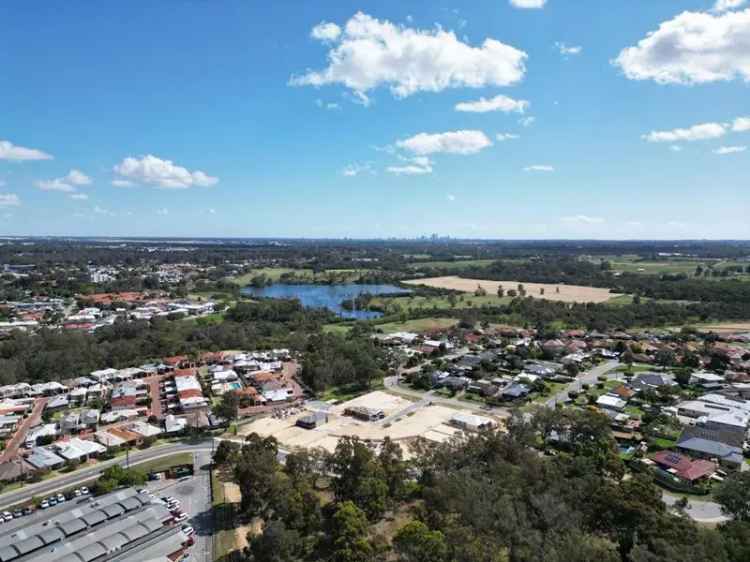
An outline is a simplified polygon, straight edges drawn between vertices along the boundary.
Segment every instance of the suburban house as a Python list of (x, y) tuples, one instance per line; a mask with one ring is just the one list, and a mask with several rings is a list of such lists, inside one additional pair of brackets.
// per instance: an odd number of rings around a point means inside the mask
[(693, 457), (708, 459), (715, 459), (723, 466), (734, 469), (740, 469), (744, 462), (743, 447), (744, 436), (737, 433), (710, 429), (704, 427), (688, 426), (683, 431), (676, 444), (677, 449)]

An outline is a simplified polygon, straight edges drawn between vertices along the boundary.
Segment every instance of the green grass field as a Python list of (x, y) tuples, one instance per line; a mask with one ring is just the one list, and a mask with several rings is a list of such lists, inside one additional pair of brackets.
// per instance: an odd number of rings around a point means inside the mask
[[(598, 263), (602, 259), (609, 262), (612, 271), (626, 273), (637, 273), (650, 275), (673, 274), (679, 274), (683, 273), (692, 276), (698, 266), (706, 267), (710, 266), (719, 271), (729, 266), (740, 265), (746, 266), (746, 263), (732, 260), (677, 258), (667, 258), (660, 260), (644, 260), (634, 255), (622, 255), (620, 256), (606, 256), (591, 258), (591, 261)], [(745, 274), (739, 277), (747, 277)], [(710, 277), (706, 279), (714, 279)]]
[(409, 264), (409, 268), (413, 269), (424, 268), (437, 268), (451, 270), (459, 270), (468, 267), (485, 267), (497, 260), (489, 259), (478, 259), (476, 260), (439, 261), (423, 261), (411, 263)]
[(357, 279), (360, 275), (368, 273), (372, 269), (331, 269), (315, 274), (312, 269), (302, 269), (275, 267), (260, 268), (239, 276), (230, 277), (229, 280), (242, 286), (248, 285), (255, 276), (264, 275), (269, 278), (272, 282), (277, 282), (281, 280), (282, 276), (288, 275), (292, 275), (299, 280), (305, 282), (311, 282), (315, 281), (324, 282), (329, 279), (333, 279), (337, 282), (348, 282)]
[(404, 322), (395, 322), (380, 324), (375, 326), (376, 329), (384, 333), (390, 333), (402, 331), (417, 332), (421, 332), (446, 329), (454, 326), (458, 323), (458, 319), (446, 318), (422, 318), (418, 319), (408, 320)]
[(501, 298), (495, 295), (478, 296), (469, 293), (454, 297), (455, 306), (451, 304), (451, 299), (447, 296), (417, 296), (374, 298), (371, 303), (379, 307), (384, 307), (387, 315), (399, 313), (403, 311), (431, 309), (443, 310), (469, 308), (478, 308), (485, 305), (496, 306), (509, 303), (512, 299), (508, 297)]

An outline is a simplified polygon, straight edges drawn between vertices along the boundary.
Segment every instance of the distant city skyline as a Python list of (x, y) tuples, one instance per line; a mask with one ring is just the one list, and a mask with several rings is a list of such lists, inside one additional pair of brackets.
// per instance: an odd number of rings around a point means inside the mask
[(750, 239), (750, 1), (716, 0), (602, 2), (598, 0), (478, 0), (467, 5), (448, 1), (267, 3), (190, 1), (56, 4), (11, 0), (0, 5), (0, 105), (0, 236), (180, 237), (410, 239), (433, 235), (467, 239)]

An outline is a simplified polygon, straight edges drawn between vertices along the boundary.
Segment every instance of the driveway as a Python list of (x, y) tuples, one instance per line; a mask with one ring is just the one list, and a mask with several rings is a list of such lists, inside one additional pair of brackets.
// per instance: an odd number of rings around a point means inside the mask
[(43, 411), (47, 403), (48, 398), (38, 398), (35, 402), (31, 413), (18, 427), (13, 436), (7, 443), (5, 449), (0, 457), (0, 463), (12, 460), (16, 458), (20, 446), (25, 443), (26, 436), (31, 428), (39, 424), (42, 416)]

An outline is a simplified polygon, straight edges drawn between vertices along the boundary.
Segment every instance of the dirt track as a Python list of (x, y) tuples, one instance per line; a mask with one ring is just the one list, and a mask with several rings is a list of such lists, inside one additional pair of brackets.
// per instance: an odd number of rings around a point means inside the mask
[[(526, 291), (526, 295), (535, 298), (565, 302), (586, 303), (601, 303), (619, 295), (612, 292), (608, 289), (571, 285), (557, 284), (522, 283)], [(497, 294), (498, 287), (502, 286), (506, 293), (510, 290), (518, 290), (519, 282), (515, 281), (493, 281), (461, 278), (456, 276), (445, 276), (432, 278), (408, 280), (403, 283), (414, 285), (423, 285), (431, 287), (448, 289), (471, 293), (475, 292), (480, 286), (490, 295)]]

